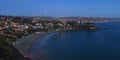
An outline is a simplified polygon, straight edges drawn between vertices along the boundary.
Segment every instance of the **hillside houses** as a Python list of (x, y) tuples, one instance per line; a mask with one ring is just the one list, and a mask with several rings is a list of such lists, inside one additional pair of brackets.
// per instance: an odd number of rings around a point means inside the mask
[[(66, 19), (60, 18), (62, 20), (59, 20), (59, 18), (56, 18), (56, 20), (52, 18), (53, 17), (47, 18), (48, 19), (50, 20), (46, 20), (46, 19), (45, 17), (41, 17), (42, 18), (36, 17), (38, 18), (32, 17), (21, 17), (7, 16), (3, 16), (1, 17), (0, 18), (0, 33), (7, 34), (11, 34), (15, 35), (18, 34), (20, 38), (21, 37), (24, 36), (24, 35), (36, 32), (44, 32), (55, 31), (64, 30), (79, 29), (85, 29), (89, 30), (91, 29), (93, 30), (97, 28), (95, 27), (93, 22), (85, 21), (75, 20), (77, 21), (72, 20), (68, 20), (65, 18)], [(45, 20), (43, 19), (45, 18)]]

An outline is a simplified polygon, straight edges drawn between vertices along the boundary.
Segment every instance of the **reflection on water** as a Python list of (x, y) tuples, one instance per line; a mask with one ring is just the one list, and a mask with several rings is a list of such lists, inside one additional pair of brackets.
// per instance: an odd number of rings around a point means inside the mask
[(45, 60), (120, 60), (120, 36), (119, 38), (120, 34), (120, 23), (116, 22), (117, 23), (112, 23), (113, 22), (109, 23), (97, 23), (96, 25), (100, 27), (101, 29), (94, 31), (85, 31), (81, 30), (65, 31), (53, 33), (47, 36), (41, 40), (40, 40), (34, 44), (32, 50), (32, 54), (34, 58), (39, 60), (39, 58), (41, 58)]

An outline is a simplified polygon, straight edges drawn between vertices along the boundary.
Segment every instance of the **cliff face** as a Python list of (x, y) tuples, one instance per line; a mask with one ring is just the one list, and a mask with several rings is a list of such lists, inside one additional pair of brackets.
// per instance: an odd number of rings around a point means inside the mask
[[(24, 60), (24, 58), (13, 45), (8, 44), (6, 41), (1, 38), (0, 39), (0, 60)], [(0, 37), (1, 37), (1, 36), (0, 35)]]

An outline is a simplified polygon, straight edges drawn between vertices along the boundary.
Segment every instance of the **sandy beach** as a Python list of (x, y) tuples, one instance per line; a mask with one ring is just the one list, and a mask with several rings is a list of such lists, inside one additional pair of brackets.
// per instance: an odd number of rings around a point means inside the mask
[(31, 34), (23, 38), (17, 40), (13, 45), (18, 49), (20, 53), (26, 57), (31, 57), (29, 56), (30, 54), (30, 48), (31, 48), (33, 43), (42, 38), (48, 34), (52, 32), (39, 32), (37, 33)]

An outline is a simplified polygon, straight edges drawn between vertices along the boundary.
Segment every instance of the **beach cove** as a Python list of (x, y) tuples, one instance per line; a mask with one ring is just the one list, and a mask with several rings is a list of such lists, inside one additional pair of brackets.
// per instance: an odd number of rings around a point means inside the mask
[(31, 59), (30, 49), (31, 49), (33, 44), (35, 43), (33, 42), (37, 42), (36, 41), (41, 39), (47, 35), (51, 34), (49, 33), (54, 33), (52, 32), (35, 32), (37, 33), (33, 33), (23, 38), (19, 39), (15, 42), (13, 44), (23, 56)]
[(41, 60), (40, 58), (42, 58), (42, 60), (119, 60), (120, 59), (119, 55), (120, 57), (120, 49), (119, 45), (120, 47), (119, 41), (120, 43), (120, 38), (118, 37), (120, 34), (119, 29), (120, 31), (119, 26), (120, 26), (119, 23), (101, 23), (103, 24), (98, 24), (96, 25), (100, 27), (103, 29), (95, 30), (76, 30), (64, 31), (60, 31), (55, 34), (50, 35), (46, 36), (44, 39), (36, 41), (32, 47), (31, 52), (33, 56), (32, 60)]

